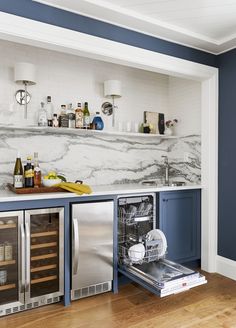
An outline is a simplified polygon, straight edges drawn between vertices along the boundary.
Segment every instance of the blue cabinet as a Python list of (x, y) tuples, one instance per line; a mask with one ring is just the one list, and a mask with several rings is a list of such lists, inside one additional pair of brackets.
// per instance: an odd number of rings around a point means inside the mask
[(160, 228), (166, 235), (168, 246), (168, 251), (167, 258), (180, 263), (188, 262), (200, 259), (200, 246), (201, 242), (200, 233), (200, 222), (201, 218), (200, 203), (200, 190), (190, 190), (186, 191), (181, 191), (161, 192), (160, 195), (159, 216)]

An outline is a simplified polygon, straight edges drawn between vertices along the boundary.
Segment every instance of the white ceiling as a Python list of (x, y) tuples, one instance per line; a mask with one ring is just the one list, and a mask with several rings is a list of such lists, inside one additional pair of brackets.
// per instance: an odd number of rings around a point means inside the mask
[(35, 0), (43, 3), (95, 18), (161, 38), (217, 54), (236, 47), (236, 0), (151, 0), (76, 0)]

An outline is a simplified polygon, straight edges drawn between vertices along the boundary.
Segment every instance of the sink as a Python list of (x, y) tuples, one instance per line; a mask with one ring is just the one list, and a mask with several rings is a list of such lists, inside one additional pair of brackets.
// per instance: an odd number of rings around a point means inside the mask
[(144, 180), (140, 183), (143, 185), (150, 186), (162, 186), (164, 185), (157, 180)]
[[(165, 184), (159, 182), (159, 180), (144, 180), (140, 183), (143, 185), (150, 186), (156, 186), (163, 187), (168, 185), (163, 185)], [(168, 186), (176, 187), (179, 186), (185, 186), (186, 184), (185, 182), (181, 181), (172, 181), (174, 182), (170, 182)]]

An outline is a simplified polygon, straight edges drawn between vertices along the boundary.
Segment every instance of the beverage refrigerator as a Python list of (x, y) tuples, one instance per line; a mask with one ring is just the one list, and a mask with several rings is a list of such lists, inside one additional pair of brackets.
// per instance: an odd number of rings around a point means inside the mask
[(48, 208), (46, 209), (39, 209), (22, 211), (0, 212), (0, 316), (9, 314), (60, 301), (61, 296), (64, 294), (64, 208)]

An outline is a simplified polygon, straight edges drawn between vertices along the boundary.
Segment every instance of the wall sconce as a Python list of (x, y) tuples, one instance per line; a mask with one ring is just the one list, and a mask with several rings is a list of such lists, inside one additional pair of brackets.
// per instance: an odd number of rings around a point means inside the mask
[(103, 113), (106, 115), (113, 115), (112, 118), (112, 127), (116, 126), (115, 125), (115, 108), (117, 108), (114, 103), (115, 98), (120, 98), (121, 96), (121, 81), (117, 80), (108, 80), (104, 82), (104, 96), (108, 98), (112, 98), (112, 108), (110, 103), (107, 102), (103, 103), (102, 108)]
[(31, 99), (31, 95), (28, 93), (27, 88), (28, 85), (36, 85), (35, 78), (36, 73), (35, 75), (36, 70), (34, 65), (29, 63), (20, 62), (15, 64), (14, 73), (14, 79), (17, 84), (23, 84), (24, 86), (24, 90), (22, 89), (16, 91), (15, 97), (16, 101), (21, 105), (24, 105), (24, 118), (27, 119), (27, 106)]

